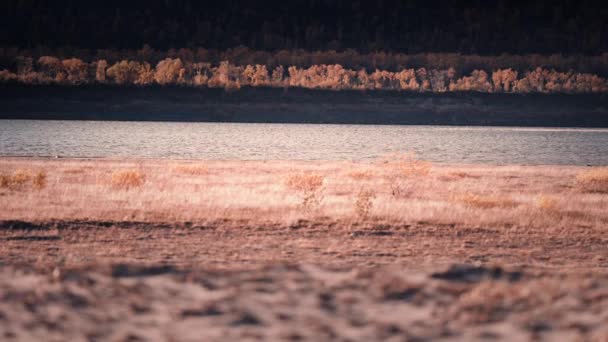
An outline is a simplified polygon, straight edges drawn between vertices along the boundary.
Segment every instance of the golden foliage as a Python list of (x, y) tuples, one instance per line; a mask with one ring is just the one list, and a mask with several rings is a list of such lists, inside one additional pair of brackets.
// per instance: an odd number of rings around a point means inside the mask
[(122, 170), (113, 172), (111, 180), (111, 184), (113, 188), (120, 189), (129, 189), (139, 187), (144, 184), (145, 180), (145, 175), (138, 170), (132, 169), (134, 170)]
[(579, 188), (584, 191), (589, 192), (595, 192), (604, 193), (608, 192), (608, 167), (599, 167), (586, 171), (580, 172), (576, 177), (576, 183)]

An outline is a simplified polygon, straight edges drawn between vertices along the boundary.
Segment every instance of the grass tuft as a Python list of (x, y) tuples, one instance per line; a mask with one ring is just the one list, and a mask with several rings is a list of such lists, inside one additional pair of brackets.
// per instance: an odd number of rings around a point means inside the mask
[(367, 218), (369, 215), (373, 207), (373, 201), (376, 197), (376, 192), (372, 190), (362, 190), (358, 193), (355, 205), (355, 210), (357, 214), (360, 218)]
[(540, 195), (536, 200), (536, 206), (541, 209), (545, 211), (553, 211), (557, 210), (558, 202), (555, 198), (544, 195)]
[(120, 189), (125, 189), (125, 190), (134, 188), (139, 187), (143, 185), (145, 181), (145, 175), (138, 170), (122, 170), (113, 172), (111, 180), (111, 184), (113, 188)]
[(517, 203), (510, 198), (505, 196), (498, 196), (482, 195), (467, 193), (457, 198), (458, 201), (463, 203), (468, 206), (472, 207), (485, 209), (498, 208), (512, 208), (517, 206)]
[(322, 189), (324, 181), (324, 177), (322, 175), (311, 173), (303, 173), (299, 174), (295, 174), (288, 177), (286, 184), (288, 188), (299, 193), (302, 198), (302, 206), (307, 209), (320, 205), (322, 198)]
[(356, 170), (358, 171), (353, 171), (349, 173), (348, 174), (349, 177), (355, 180), (364, 180), (373, 178), (374, 175), (373, 174), (371, 170)]
[(175, 173), (179, 173), (189, 175), (205, 175), (209, 173), (209, 170), (207, 166), (201, 165), (176, 165), (171, 169)]
[(391, 194), (396, 197), (408, 197), (412, 192), (412, 180), (423, 177), (428, 176), (432, 167), (432, 163), (427, 161), (420, 160), (416, 158), (415, 153), (409, 152), (411, 153), (393, 154), (381, 159), (388, 169), (388, 174), (386, 178), (391, 191)]
[(590, 170), (581, 172), (576, 176), (576, 183), (579, 189), (588, 192), (608, 193), (608, 167), (602, 167), (598, 168), (594, 168)]
[(34, 174), (32, 171), (25, 169), (18, 169), (11, 175), (0, 175), (0, 188), (6, 188), (14, 190), (20, 190), (25, 188), (30, 183), (37, 189), (43, 189), (46, 185), (46, 181), (47, 177), (45, 171), (39, 171)]

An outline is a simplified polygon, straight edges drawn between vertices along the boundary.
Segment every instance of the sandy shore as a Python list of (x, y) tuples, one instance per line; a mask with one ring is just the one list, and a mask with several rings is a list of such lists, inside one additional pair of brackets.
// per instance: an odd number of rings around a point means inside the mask
[(411, 340), (605, 340), (608, 336), (608, 199), (601, 184), (583, 182), (590, 168), (567, 166), (519, 166), (437, 165), (394, 156), (373, 162), (189, 161), (2, 158), (0, 164), (0, 334), (4, 339), (91, 340)]

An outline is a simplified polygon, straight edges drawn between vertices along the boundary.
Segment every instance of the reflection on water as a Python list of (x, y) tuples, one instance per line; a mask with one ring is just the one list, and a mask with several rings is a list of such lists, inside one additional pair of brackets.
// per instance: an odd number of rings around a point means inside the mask
[(290, 159), (315, 160), (360, 159), (373, 158), (397, 151), (416, 151), (420, 158), (437, 162), (460, 163), (523, 164), (551, 164), (608, 165), (608, 129), (505, 128), (487, 127), (407, 126), (387, 126), (291, 124), (199, 123), (66, 121), (0, 120), (0, 155), (22, 156), (105, 157), (132, 157), (190, 159)]

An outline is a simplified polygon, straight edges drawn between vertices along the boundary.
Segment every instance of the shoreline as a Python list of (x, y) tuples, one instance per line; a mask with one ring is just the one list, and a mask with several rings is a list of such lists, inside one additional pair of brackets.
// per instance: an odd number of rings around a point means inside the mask
[(94, 85), (68, 87), (51, 86), (0, 85), (0, 104), (3, 108), (0, 114), (1, 119), (100, 120), (137, 121), (204, 122), (279, 123), (380, 124), (411, 125), (557, 127), (608, 128), (608, 94), (512, 94), (463, 92), (459, 93), (414, 93), (391, 91), (338, 91), (296, 88), (285, 89), (271, 88), (245, 88), (229, 93), (219, 88), (199, 88), (150, 86), (144, 87), (129, 87)]

